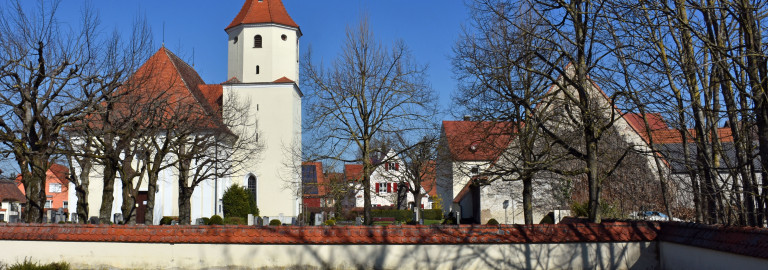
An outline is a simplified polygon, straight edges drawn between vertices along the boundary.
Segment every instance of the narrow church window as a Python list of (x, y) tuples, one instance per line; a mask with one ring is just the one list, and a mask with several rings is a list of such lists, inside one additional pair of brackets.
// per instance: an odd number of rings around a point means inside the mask
[(256, 68), (256, 74), (260, 74), (260, 66), (257, 65)]
[(237, 44), (238, 40), (238, 39), (237, 35), (235, 38), (234, 36), (233, 43), (236, 44)]
[(262, 48), (262, 36), (260, 35), (256, 35), (254, 38), (254, 48)]
[(257, 181), (255, 176), (251, 175), (250, 175), (248, 179), (248, 188), (249, 192), (253, 195), (254, 200), (256, 200), (257, 196), (256, 181)]

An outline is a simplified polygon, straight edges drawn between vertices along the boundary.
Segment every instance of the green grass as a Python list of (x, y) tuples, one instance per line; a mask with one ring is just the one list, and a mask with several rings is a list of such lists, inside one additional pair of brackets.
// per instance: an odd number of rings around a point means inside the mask
[(424, 225), (425, 225), (442, 224), (443, 220), (442, 219), (440, 220), (435, 220), (425, 219), (424, 221)]
[(66, 270), (70, 269), (69, 263), (64, 262), (57, 262), (46, 264), (40, 264), (36, 262), (32, 262), (29, 258), (25, 258), (24, 262), (14, 264), (7, 267), (6, 269), (11, 270)]

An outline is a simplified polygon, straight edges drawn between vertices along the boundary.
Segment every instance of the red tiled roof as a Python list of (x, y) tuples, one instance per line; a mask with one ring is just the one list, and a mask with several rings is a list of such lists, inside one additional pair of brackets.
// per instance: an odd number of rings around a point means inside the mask
[(293, 80), (289, 79), (286, 77), (282, 77), (274, 81), (274, 83), (296, 83)]
[[(662, 117), (660, 113), (647, 113), (646, 118), (648, 122), (649, 127), (651, 131), (660, 130), (664, 130), (669, 129), (669, 127)], [(645, 130), (645, 124), (643, 120), (642, 114), (634, 113), (628, 113), (624, 115), (624, 117), (630, 125), (634, 126), (638, 130)]]
[(244, 24), (272, 23), (284, 25), (297, 28), (299, 27), (292, 19), (286, 10), (281, 0), (246, 0), (240, 11), (231, 23), (224, 29), (226, 30)]
[(437, 196), (436, 177), (436, 161), (429, 161), (421, 183), (422, 187), (427, 193), (430, 196)]
[(494, 161), (507, 147), (512, 140), (515, 128), (513, 123), (507, 122), (464, 121), (443, 121), (443, 130), (447, 144), (453, 159), (459, 161)]
[(271, 227), (237, 226), (150, 226), (51, 224), (0, 224), (0, 240), (96, 242), (161, 243), (215, 243), (238, 244), (452, 244), (537, 243), (604, 242), (641, 242), (654, 241), (657, 237), (659, 224), (650, 222), (616, 222), (599, 224), (549, 224), (527, 225), (467, 225), (425, 226), (413, 225), (391, 226), (282, 226)]
[(357, 181), (361, 181), (363, 177), (363, 165), (361, 164), (345, 164), (344, 174), (345, 178), (344, 179), (349, 182)]
[(170, 119), (176, 115), (184, 113), (189, 115), (184, 117), (193, 117), (188, 121), (193, 121), (207, 128), (219, 128), (228, 131), (221, 122), (220, 101), (222, 90), (221, 85), (207, 85), (193, 68), (163, 46), (141, 66), (126, 84), (127, 95), (136, 97), (136, 103), (143, 102), (150, 103), (157, 99), (161, 99), (176, 107), (166, 111), (165, 119)]
[(211, 108), (217, 115), (221, 115), (221, 109), (223, 102), (223, 85), (198, 85), (198, 87), (207, 101)]
[(0, 202), (5, 201), (17, 201), (25, 204), (26, 200), (25, 196), (14, 181), (8, 181), (2, 180), (0, 183)]
[[(655, 144), (667, 144), (682, 143), (682, 137), (679, 130), (675, 129), (668, 129), (664, 130), (658, 130), (652, 132), (652, 136)], [(718, 128), (717, 131), (721, 142), (733, 142), (732, 130), (729, 128)], [(689, 134), (688, 142), (692, 142), (697, 136), (696, 130), (690, 129), (686, 132)]]
[(230, 78), (230, 79), (226, 81), (221, 83), (222, 85), (227, 84), (234, 84), (241, 83), (241, 82), (237, 77), (234, 77)]

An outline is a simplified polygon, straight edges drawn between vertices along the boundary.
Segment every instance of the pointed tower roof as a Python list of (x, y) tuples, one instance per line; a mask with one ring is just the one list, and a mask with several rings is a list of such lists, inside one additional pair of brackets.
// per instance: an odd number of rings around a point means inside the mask
[(273, 23), (298, 28), (299, 27), (292, 19), (286, 10), (281, 0), (246, 0), (242, 8), (238, 14), (225, 30), (244, 24)]

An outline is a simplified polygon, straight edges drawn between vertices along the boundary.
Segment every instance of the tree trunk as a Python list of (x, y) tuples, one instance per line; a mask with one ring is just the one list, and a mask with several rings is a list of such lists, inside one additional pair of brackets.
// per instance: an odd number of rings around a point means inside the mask
[(46, 158), (40, 157), (33, 157), (26, 173), (26, 175), (22, 174), (22, 181), (25, 187), (25, 193), (27, 198), (27, 202), (23, 213), (24, 219), (27, 223), (38, 223), (45, 222), (44, 217), (43, 219), (45, 213), (44, 208), (46, 202), (45, 183), (47, 177), (46, 173), (48, 168), (48, 163)]
[(145, 215), (145, 225), (153, 225), (154, 211), (155, 199), (155, 195), (157, 191), (157, 183), (159, 176), (159, 170), (150, 170), (148, 173), (148, 180), (147, 184), (148, 188), (147, 193), (147, 205)]
[(423, 195), (420, 191), (421, 188), (420, 185), (415, 185), (415, 189), (412, 194), (413, 194), (414, 198), (414, 207), (416, 214), (418, 218), (417, 220), (414, 220), (417, 224), (421, 224), (420, 220), (424, 220), (423, 213), (421, 205), (422, 198), (424, 194)]
[[(522, 194), (523, 198), (523, 206), (524, 218), (525, 224), (529, 225), (534, 224), (533, 217), (532, 204), (532, 200), (533, 186), (532, 188), (533, 181), (533, 177), (530, 175), (526, 175), (522, 177), (523, 186), (523, 190)], [(515, 213), (512, 214), (515, 215)]]
[[(193, 187), (188, 186), (189, 178), (189, 174), (191, 159), (186, 157), (182, 152), (178, 156), (180, 160), (178, 161), (179, 167), (179, 177), (177, 181), (179, 190), (178, 198), (179, 216), (179, 223), (182, 225), (191, 225), (191, 208), (190, 201), (193, 190)], [(181, 151), (185, 151), (183, 146), (181, 146)]]
[(114, 198), (114, 185), (116, 177), (117, 172), (115, 167), (117, 162), (109, 159), (105, 159), (104, 166), (103, 184), (102, 199), (99, 214), (99, 224), (108, 224), (111, 220), (111, 216)]
[(79, 177), (79, 183), (75, 185), (75, 189), (77, 200), (76, 213), (78, 217), (78, 224), (87, 224), (89, 217), (89, 205), (88, 201), (90, 173), (92, 166), (91, 160), (86, 158), (79, 163), (81, 169)]
[(182, 187), (180, 186), (179, 194), (178, 198), (179, 216), (179, 225), (191, 225), (191, 198), (192, 192), (190, 188)]

